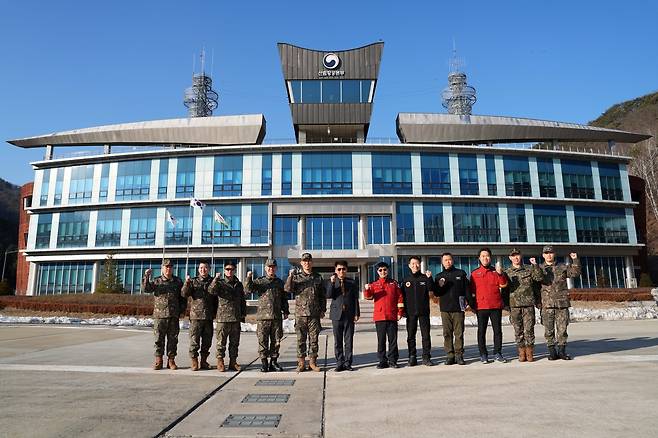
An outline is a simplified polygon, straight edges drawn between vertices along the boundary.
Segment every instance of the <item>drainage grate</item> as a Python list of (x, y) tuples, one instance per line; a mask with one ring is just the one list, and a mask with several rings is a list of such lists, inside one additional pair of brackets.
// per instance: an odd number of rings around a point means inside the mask
[(295, 382), (295, 380), (294, 379), (290, 380), (279, 379), (273, 380), (269, 380), (263, 379), (265, 380), (258, 380), (255, 385), (256, 386), (293, 386)]
[(230, 414), (225, 420), (220, 427), (278, 427), (280, 421), (282, 416), (281, 414), (258, 414), (244, 415)]
[(287, 403), (290, 397), (290, 394), (248, 394), (242, 401), (242, 403)]

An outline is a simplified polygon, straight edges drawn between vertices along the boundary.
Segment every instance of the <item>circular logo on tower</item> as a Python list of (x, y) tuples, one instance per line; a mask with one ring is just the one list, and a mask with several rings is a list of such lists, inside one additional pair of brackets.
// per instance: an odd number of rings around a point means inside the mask
[(340, 58), (334, 53), (329, 53), (323, 56), (323, 66), (327, 69), (328, 69), (332, 70), (337, 68), (340, 64)]

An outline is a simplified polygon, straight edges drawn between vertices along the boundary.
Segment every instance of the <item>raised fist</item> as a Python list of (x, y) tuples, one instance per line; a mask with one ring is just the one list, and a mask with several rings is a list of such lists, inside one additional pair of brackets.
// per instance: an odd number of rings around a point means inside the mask
[(441, 288), (442, 287), (445, 285), (446, 281), (446, 279), (444, 278), (440, 278), (438, 282), (438, 284)]
[(191, 282), (191, 278), (190, 275), (186, 275), (186, 281), (185, 279), (186, 283), (187, 283)]
[(335, 283), (337, 278), (337, 275), (336, 274), (332, 274), (330, 278), (331, 283)]
[(500, 262), (496, 262), (495, 267), (495, 269), (498, 274), (502, 274), (503, 273), (502, 264)]
[(370, 284), (368, 283), (366, 283), (365, 288), (365, 290), (369, 290), (370, 288)]
[(248, 271), (246, 274), (247, 279), (248, 278), (252, 278), (253, 274), (252, 271)]
[(144, 275), (146, 276), (144, 277), (150, 278), (152, 274), (152, 270), (153, 269), (149, 268), (147, 270), (146, 268)]
[(429, 270), (428, 269), (425, 273), (425, 274), (428, 278), (432, 278), (432, 272)]
[(570, 253), (569, 255), (572, 260), (575, 260), (577, 257), (577, 253)]
[(222, 278), (221, 277), (221, 273), (219, 272), (218, 272), (215, 274), (215, 278), (218, 279)]
[(289, 272), (289, 276), (291, 276), (295, 273), (295, 269), (290, 269)]
[(536, 265), (537, 263), (536, 259), (535, 257), (531, 257), (529, 260), (532, 265)]

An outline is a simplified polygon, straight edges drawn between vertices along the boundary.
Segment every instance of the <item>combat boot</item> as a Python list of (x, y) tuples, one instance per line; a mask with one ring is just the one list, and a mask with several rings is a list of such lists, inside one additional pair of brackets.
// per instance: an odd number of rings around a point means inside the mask
[(204, 353), (206, 354), (201, 354), (201, 360), (200, 358), (199, 368), (203, 370), (209, 370), (210, 368), (210, 366), (208, 362), (207, 363), (207, 359), (209, 355), (208, 353)]
[(549, 356), (548, 355), (548, 360), (551, 361), (558, 359), (558, 356), (555, 346), (548, 346)]
[(282, 365), (278, 364), (277, 358), (271, 358), (269, 368), (270, 371), (279, 371), (279, 372), (283, 371)]
[(319, 366), (318, 368), (317, 362), (317, 358), (315, 357), (310, 357), (309, 360), (309, 365), (310, 369), (316, 372), (320, 372), (321, 370)]
[(466, 362), (464, 360), (463, 355), (461, 355), (459, 354), (455, 356), (456, 362), (459, 365), (466, 365)]
[(299, 373), (305, 371), (305, 357), (299, 357), (298, 359), (296, 371)]
[(225, 370), (225, 366), (223, 358), (221, 358), (221, 357), (217, 359), (217, 371), (220, 372), (224, 372)]
[(260, 371), (263, 372), (268, 372), (269, 370), (269, 366), (267, 358), (261, 360), (262, 364)]
[(177, 364), (175, 362), (175, 357), (169, 357), (168, 360), (167, 367), (171, 370), (177, 370), (178, 368)]
[(237, 358), (233, 357), (231, 357), (229, 363), (228, 369), (234, 371), (240, 371), (241, 369), (240, 363), (239, 365), (237, 362)]
[(562, 345), (558, 346), (558, 357), (563, 360), (571, 360), (571, 358), (566, 352), (566, 345)]
[(526, 347), (524, 346), (519, 346), (518, 349), (519, 358), (519, 362), (524, 362), (527, 360), (526, 351)]
[(191, 370), (193, 371), (197, 371), (201, 368), (199, 368), (199, 363), (198, 358), (194, 357), (191, 360)]
[(156, 356), (155, 359), (155, 361), (152, 367), (155, 370), (161, 370), (163, 367), (163, 357), (161, 356)]
[(533, 362), (534, 360), (534, 345), (529, 345), (525, 347), (526, 351), (526, 360), (529, 362)]

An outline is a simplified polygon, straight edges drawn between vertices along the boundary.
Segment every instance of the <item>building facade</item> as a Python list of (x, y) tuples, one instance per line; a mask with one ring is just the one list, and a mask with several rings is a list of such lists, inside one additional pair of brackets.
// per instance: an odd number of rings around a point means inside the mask
[[(382, 259), (391, 263), (398, 278), (404, 275), (409, 255), (421, 255), (423, 268), (440, 272), (440, 254), (448, 250), (455, 255), (456, 265), (468, 271), (476, 267), (478, 249), (487, 245), (504, 264), (511, 247), (520, 248), (526, 257), (540, 256), (542, 246), (552, 244), (563, 261), (569, 252), (577, 252), (583, 263), (583, 274), (571, 287), (632, 286), (636, 275), (633, 259), (642, 247), (637, 238), (628, 172), (630, 158), (614, 154), (614, 142), (635, 143), (647, 136), (574, 124), (513, 118), (438, 114), (399, 114), (397, 121), (398, 142), (369, 142), (367, 135), (383, 43), (338, 52), (320, 52), (283, 44), (279, 47), (297, 140), (288, 144), (265, 144), (265, 121), (263, 115), (250, 115), (167, 120), (97, 127), (10, 141), (20, 147), (46, 147), (46, 159), (33, 163), (35, 174), (24, 257), (27, 266), (26, 295), (93, 292), (107, 254), (116, 259), (124, 289), (137, 294), (144, 269), (153, 268), (157, 275), (163, 255), (174, 260), (178, 275), (194, 274), (198, 260), (210, 258), (215, 266), (233, 259), (242, 278), (249, 269), (262, 276), (265, 259), (277, 258), (281, 277), (297, 264), (303, 252), (312, 252), (316, 268), (328, 276), (336, 259), (347, 259), (351, 275), (363, 283), (374, 278), (373, 265)], [(576, 152), (559, 149), (562, 141), (605, 141), (612, 145), (608, 153)], [(99, 148), (93, 155), (58, 157), (57, 152), (73, 146)], [(205, 207), (190, 206), (191, 197), (201, 201)]]

